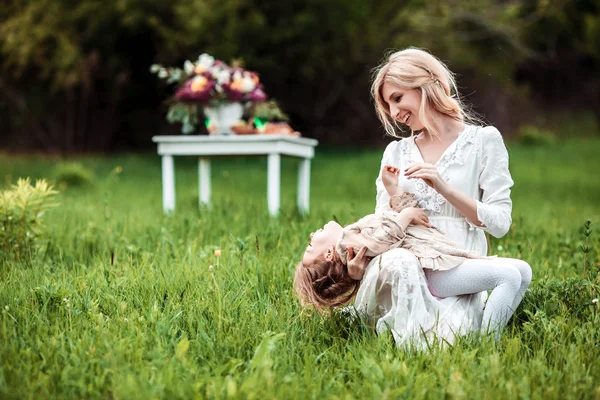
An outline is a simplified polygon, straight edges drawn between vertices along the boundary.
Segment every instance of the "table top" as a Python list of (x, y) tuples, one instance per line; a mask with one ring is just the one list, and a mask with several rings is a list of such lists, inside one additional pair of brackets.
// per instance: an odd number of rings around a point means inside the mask
[(151, 139), (158, 144), (158, 155), (179, 155), (202, 156), (225, 155), (262, 155), (277, 154), (307, 158), (314, 158), (314, 148), (318, 145), (318, 140), (287, 135), (265, 134), (256, 134), (254, 135), (189, 135), (155, 136)]
[(249, 134), (247, 135), (175, 135), (153, 136), (152, 140), (156, 143), (238, 143), (242, 142), (246, 143), (267, 142), (275, 142), (273, 141), (295, 143), (315, 147), (319, 144), (316, 139), (279, 134)]

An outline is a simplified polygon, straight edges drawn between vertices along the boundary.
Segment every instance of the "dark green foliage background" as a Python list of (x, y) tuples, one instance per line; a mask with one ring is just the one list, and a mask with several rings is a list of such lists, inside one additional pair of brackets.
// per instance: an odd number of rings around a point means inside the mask
[[(148, 72), (150, 64), (179, 65), (205, 51), (223, 60), (242, 59), (248, 68), (259, 72), (269, 94), (280, 101), (296, 129), (325, 143), (352, 145), (375, 145), (384, 143), (368, 95), (370, 71), (389, 49), (411, 46), (426, 47), (457, 71), (462, 92), (488, 120), (506, 134), (517, 133), (523, 123), (547, 126), (560, 135), (587, 134), (597, 130), (600, 92), (599, 64), (600, 60), (600, 0), (555, 1), (535, 0), (504, 2), (493, 0), (462, 1), (380, 0), (294, 0), (290, 1), (240, 0), (107, 1), (94, 0), (5, 0), (0, 12), (0, 145), (11, 148), (32, 148), (68, 152), (149, 147), (151, 135), (179, 131), (179, 127), (165, 124), (166, 106), (162, 103), (173, 91)], [(569, 129), (573, 119), (588, 121), (582, 131)]]

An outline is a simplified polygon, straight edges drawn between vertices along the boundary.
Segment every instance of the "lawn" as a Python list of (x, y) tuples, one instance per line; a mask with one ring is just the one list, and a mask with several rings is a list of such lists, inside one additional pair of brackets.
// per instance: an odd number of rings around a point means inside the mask
[[(534, 280), (520, 309), (499, 342), (466, 337), (451, 348), (408, 354), (396, 348), (390, 335), (376, 336), (369, 326), (348, 323), (335, 313), (331, 318), (302, 312), (291, 289), (293, 270), (307, 242), (309, 233), (331, 218), (349, 223), (374, 210), (376, 177), (382, 150), (319, 149), (312, 165), (311, 213), (303, 218), (295, 210), (297, 160), (282, 160), (282, 209), (279, 218), (267, 217), (265, 158), (221, 158), (213, 161), (213, 207), (198, 209), (197, 162), (191, 158), (176, 159), (177, 211), (169, 217), (162, 214), (160, 158), (153, 154), (73, 158), (95, 173), (89, 185), (58, 184), (57, 206), (43, 216), (46, 230), (38, 250), (14, 262), (5, 253), (0, 269), (0, 398), (369, 398), (600, 398), (600, 318), (595, 284), (583, 279), (583, 223), (592, 220), (588, 273), (590, 280), (597, 283), (600, 212), (600, 139), (575, 139), (552, 145), (532, 147), (510, 142), (511, 172), (516, 183), (513, 189), (513, 224), (510, 232), (501, 239), (492, 238), (492, 252), (501, 256), (522, 258), (532, 264)], [(0, 155), (0, 177), (4, 191), (19, 177), (54, 179), (58, 158)]]

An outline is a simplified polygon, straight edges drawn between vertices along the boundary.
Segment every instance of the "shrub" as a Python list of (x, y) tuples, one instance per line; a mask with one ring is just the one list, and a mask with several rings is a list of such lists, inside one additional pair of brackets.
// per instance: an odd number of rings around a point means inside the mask
[(525, 125), (520, 128), (519, 137), (521, 143), (532, 146), (543, 145), (551, 145), (556, 143), (556, 137), (552, 132), (544, 130), (532, 125)]
[(73, 186), (90, 186), (94, 184), (95, 180), (94, 173), (88, 168), (77, 162), (67, 163), (59, 164), (55, 169), (53, 174), (60, 187)]
[(515, 313), (513, 319), (513, 323), (519, 326), (524, 323), (534, 321), (535, 315), (541, 313), (549, 318), (553, 318), (565, 315), (574, 320), (586, 321), (592, 319), (596, 309), (596, 305), (591, 301), (595, 298), (597, 298), (600, 291), (600, 285), (591, 281), (577, 277), (573, 277), (561, 281), (545, 280), (536, 285), (528, 290), (520, 306)]
[(42, 218), (47, 210), (54, 205), (52, 198), (57, 192), (52, 189), (45, 180), (38, 180), (33, 187), (29, 178), (24, 179), (19, 178), (16, 185), (12, 185), (12, 189), (0, 192), (0, 244), (1, 248), (0, 259), (5, 259), (13, 257), (21, 258), (25, 252), (36, 247), (43, 230)]

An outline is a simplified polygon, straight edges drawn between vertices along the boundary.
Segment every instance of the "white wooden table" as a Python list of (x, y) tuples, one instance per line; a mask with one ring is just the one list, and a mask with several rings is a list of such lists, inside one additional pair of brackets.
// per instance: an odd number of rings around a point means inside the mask
[(301, 213), (307, 213), (309, 209), (310, 179), (310, 163), (314, 155), (314, 150), (318, 143), (318, 140), (284, 135), (261, 134), (253, 135), (207, 136), (203, 135), (175, 136), (154, 136), (152, 140), (158, 144), (158, 153), (162, 158), (163, 209), (166, 214), (175, 210), (175, 181), (174, 156), (199, 156), (199, 204), (210, 204), (211, 189), (210, 156), (266, 155), (268, 159), (267, 171), (268, 175), (267, 190), (267, 197), (269, 214), (277, 216), (280, 206), (280, 159), (282, 155), (298, 157), (302, 159), (299, 166), (297, 200), (298, 208)]

